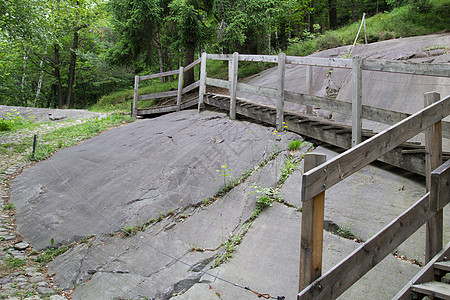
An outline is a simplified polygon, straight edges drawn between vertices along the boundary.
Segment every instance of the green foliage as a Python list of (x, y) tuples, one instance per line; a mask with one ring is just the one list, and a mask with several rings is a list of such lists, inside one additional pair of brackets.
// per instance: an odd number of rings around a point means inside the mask
[(5, 270), (3, 269), (15, 270), (23, 267), (26, 265), (26, 261), (23, 259), (17, 258), (10, 256), (3, 258), (3, 263), (2, 268), (4, 272)]
[(35, 260), (37, 262), (41, 264), (42, 265), (44, 265), (48, 263), (54, 259), (57, 256), (64, 253), (72, 247), (70, 245), (66, 245), (58, 248), (55, 248), (51, 247), (51, 248), (46, 250), (39, 255)]
[(8, 203), (3, 205), (3, 210), (10, 211), (11, 211), (15, 209), (15, 207), (14, 203)]
[(7, 112), (5, 118), (0, 119), (0, 131), (12, 131), (20, 129), (26, 127), (26, 126), (32, 124), (31, 119), (27, 120), (20, 116), (19, 113), (14, 110), (13, 109), (13, 113)]
[(297, 140), (293, 140), (288, 143), (288, 150), (293, 151), (299, 150), (303, 144), (304, 142), (305, 141)]
[(219, 172), (219, 178), (216, 178), (216, 180), (220, 178), (221, 176), (223, 179), (225, 188), (227, 185), (227, 180), (231, 180), (232, 178), (231, 172), (234, 171), (226, 165), (222, 165), (221, 168), (221, 169), (215, 171)]
[(30, 156), (30, 160), (35, 160), (37, 161), (45, 159), (57, 150), (74, 145), (81, 141), (97, 135), (106, 129), (121, 125), (132, 121), (133, 119), (126, 115), (114, 114), (107, 117), (99, 119), (93, 119), (87, 120), (82, 123), (67, 127), (60, 128), (39, 137), (39, 145), (36, 150), (34, 158)]

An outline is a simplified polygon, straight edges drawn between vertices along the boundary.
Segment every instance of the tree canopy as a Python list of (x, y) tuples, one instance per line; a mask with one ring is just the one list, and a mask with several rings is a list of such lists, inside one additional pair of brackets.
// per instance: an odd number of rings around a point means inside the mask
[[(131, 85), (133, 74), (163, 72), (193, 62), (203, 50), (219, 53), (235, 53), (272, 54), (286, 50), (291, 43), (306, 40), (312, 35), (359, 20), (365, 11), (369, 16), (404, 4), (425, 2), (430, 0), (228, 0), (40, 0), (3, 0), (0, 4), (0, 104), (51, 107), (85, 107), (96, 103), (100, 96)], [(185, 77), (185, 86), (194, 80), (193, 69)]]

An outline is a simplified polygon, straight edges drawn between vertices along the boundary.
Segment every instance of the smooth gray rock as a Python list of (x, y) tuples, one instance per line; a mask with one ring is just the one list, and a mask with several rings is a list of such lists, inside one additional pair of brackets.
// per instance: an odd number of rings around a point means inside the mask
[[(298, 276), (300, 245), (300, 235), (301, 213), (291, 208), (275, 203), (272, 207), (263, 212), (251, 228), (238, 248), (232, 259), (211, 272), (222, 278), (238, 284), (243, 287), (248, 287), (259, 293), (267, 293), (274, 297), (284, 296), (288, 299), (295, 299), (298, 288)], [(341, 299), (388, 299), (395, 295), (401, 287), (419, 271), (419, 267), (397, 259), (390, 254), (381, 264), (367, 274), (346, 292)], [(325, 272), (357, 248), (359, 244), (325, 232), (324, 237), (323, 272)], [(225, 299), (250, 299), (255, 296), (248, 290), (234, 286), (206, 274), (200, 279), (207, 282)], [(195, 294), (189, 294), (194, 298)]]
[[(394, 168), (383, 164), (376, 164), (367, 166), (326, 191), (325, 210), (325, 219), (341, 227), (345, 227), (362, 240), (367, 240), (405, 211), (425, 194), (424, 178)], [(424, 262), (425, 240), (425, 230), (422, 228), (397, 248), (398, 253), (410, 259), (415, 259)], [(301, 205), (300, 199), (302, 168), (290, 176), (281, 190), (286, 202), (297, 205)], [(450, 240), (450, 217), (448, 206), (444, 211), (444, 241)], [(326, 154), (328, 161), (339, 154), (331, 148), (318, 147), (314, 152)]]
[[(234, 177), (240, 176), (243, 171), (256, 165), (273, 151), (273, 129), (242, 121), (231, 121), (223, 114), (206, 111), (200, 114), (192, 109), (152, 119), (143, 120), (108, 131), (77, 146), (65, 149), (52, 156), (50, 160), (40, 162), (32, 168), (27, 169), (13, 181), (11, 188), (11, 201), (16, 205), (18, 230), (37, 249), (42, 249), (50, 246), (50, 240), (54, 238), (56, 246), (89, 234), (108, 233), (118, 230), (117, 223), (120, 227), (142, 223), (170, 210), (201, 203), (205, 197), (211, 197), (223, 184), (219, 171), (224, 164), (233, 170), (230, 175)], [(296, 134), (282, 135), (281, 146), (286, 147), (287, 137), (299, 139)], [(74, 190), (67, 186), (53, 167), (61, 173)], [(103, 218), (100, 213), (109, 219)]]
[(23, 250), (27, 249), (30, 245), (29, 244), (24, 242), (20, 242), (20, 243), (15, 244), (14, 247), (17, 250)]

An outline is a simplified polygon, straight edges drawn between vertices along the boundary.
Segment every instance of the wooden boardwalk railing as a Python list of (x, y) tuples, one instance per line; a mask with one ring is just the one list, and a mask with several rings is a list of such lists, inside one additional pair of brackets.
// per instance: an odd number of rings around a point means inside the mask
[[(183, 88), (183, 82), (184, 72), (185, 72), (193, 68), (197, 65), (202, 61), (198, 59), (185, 67), (180, 67), (179, 69), (165, 72), (141, 76), (137, 75), (135, 76), (134, 89), (133, 105), (132, 114), (135, 118), (138, 114), (138, 105), (139, 101), (160, 98), (172, 97), (177, 96), (177, 102), (176, 106), (162, 108), (160, 112), (166, 112), (177, 111), (181, 110), (182, 106), (181, 99), (183, 94), (187, 93), (199, 87), (200, 83), (199, 80), (186, 87)], [(139, 83), (140, 81), (169, 76), (173, 76), (174, 75), (178, 75), (178, 86), (177, 91), (171, 91), (156, 93), (151, 94), (139, 95)]]
[[(440, 101), (437, 93), (428, 93), (425, 97), (426, 108), (412, 115), (369, 106), (362, 105), (361, 83), (363, 70), (446, 77), (450, 77), (450, 65), (423, 64), (403, 62), (393, 62), (374, 60), (363, 60), (358, 57), (343, 59), (287, 56), (283, 53), (276, 55), (207, 54), (203, 52), (201, 58), (184, 68), (167, 72), (135, 77), (134, 115), (137, 115), (138, 100), (177, 96), (177, 107), (159, 109), (173, 111), (182, 109), (181, 95), (199, 86), (198, 110), (204, 105), (205, 101), (223, 109), (225, 105), (219, 100), (226, 100), (231, 119), (235, 119), (237, 110), (248, 115), (251, 109), (255, 110), (252, 115), (259, 121), (266, 121), (268, 117), (271, 123), (282, 129), (285, 117), (293, 113), (284, 111), (284, 101), (305, 105), (307, 113), (312, 114), (312, 106), (352, 116), (352, 128), (351, 149), (328, 161), (320, 155), (308, 155), (305, 159), (305, 172), (302, 185), (302, 199), (303, 203), (302, 222), (299, 290), (298, 299), (334, 299), (340, 295), (425, 223), (427, 223), (426, 252), (426, 261), (430, 260), (442, 247), (443, 217), (442, 208), (449, 203), (450, 161), (442, 165), (442, 137), (450, 138), (450, 123), (441, 120), (450, 114), (450, 95)], [(426, 175), (428, 191), (421, 199), (341, 262), (325, 274), (321, 275), (322, 259), (324, 194), (326, 190), (377, 159), (385, 157), (388, 162), (397, 166), (404, 166), (404, 157), (399, 157), (398, 151), (392, 155), (392, 150), (422, 131), (426, 131), (426, 168), (406, 162), (406, 169), (417, 173)], [(287, 91), (284, 90), (285, 72), (285, 64), (306, 65), (306, 77), (307, 91), (311, 91), (312, 66), (352, 69), (352, 102), (348, 102)], [(277, 89), (240, 83), (237, 78), (239, 61), (278, 63), (278, 76)], [(138, 96), (139, 81), (164, 76), (170, 76), (178, 74), (178, 90)], [(208, 60), (228, 60), (229, 76), (228, 80), (207, 77), (206, 64)], [(362, 142), (362, 118), (393, 126)], [(277, 99), (276, 108), (240, 100), (239, 107), (237, 105), (237, 95), (238, 91)], [(200, 63), (200, 80), (182, 89), (182, 73)], [(210, 99), (206, 97), (206, 85), (229, 89), (229, 97), (220, 97), (213, 95)], [(323, 126), (323, 131), (334, 129), (335, 125), (317, 120), (313, 117), (294, 116), (297, 120), (293, 125), (308, 121)], [(346, 148), (347, 141), (340, 141), (334, 137), (331, 143)], [(257, 112), (254, 107), (261, 108)], [(310, 136), (316, 138), (317, 133)]]
[[(442, 242), (443, 224), (442, 215), (443, 207), (450, 202), (449, 184), (450, 180), (450, 160), (441, 166), (442, 162), (442, 149), (441, 120), (450, 114), (450, 95), (440, 101), (437, 93), (429, 93), (425, 95), (426, 102), (429, 106), (364, 142), (334, 158), (313, 168), (305, 173), (302, 180), (302, 199), (303, 203), (302, 222), (299, 295), (297, 299), (335, 299), (403, 242), (424, 224), (427, 223), (426, 251), (427, 262), (442, 249)], [(429, 191), (417, 202), (401, 215), (321, 277), (321, 259), (322, 245), (319, 237), (323, 235), (323, 211), (323, 199), (318, 202), (317, 197), (324, 199), (325, 190), (338, 183), (406, 140), (426, 129), (427, 167), (427, 186)], [(305, 158), (305, 167), (309, 159)]]

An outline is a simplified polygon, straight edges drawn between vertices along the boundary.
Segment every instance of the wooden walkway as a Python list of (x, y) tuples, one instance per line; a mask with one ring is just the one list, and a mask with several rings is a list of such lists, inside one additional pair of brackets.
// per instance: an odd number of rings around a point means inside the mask
[[(331, 120), (305, 114), (298, 112), (286, 110), (284, 113), (284, 119), (289, 130), (304, 136), (332, 145), (345, 149), (350, 149), (352, 145), (352, 129), (350, 125), (341, 124)], [(398, 147), (379, 158), (379, 161), (422, 175), (425, 175), (425, 146), (417, 142), (405, 142)], [(237, 98), (236, 105), (236, 112), (238, 116), (243, 116), (255, 121), (276, 127), (276, 107), (259, 103), (245, 99)], [(205, 94), (204, 101), (207, 109), (208, 106), (229, 112), (230, 106), (230, 97), (226, 95), (212, 94)], [(138, 109), (138, 116), (151, 117), (178, 111), (177, 105), (171, 105), (154, 108)], [(198, 96), (185, 102), (181, 102), (181, 109), (197, 108), (198, 104)], [(362, 141), (370, 138), (378, 133), (368, 130), (362, 130)], [(450, 153), (443, 152), (444, 160), (450, 159)]]

